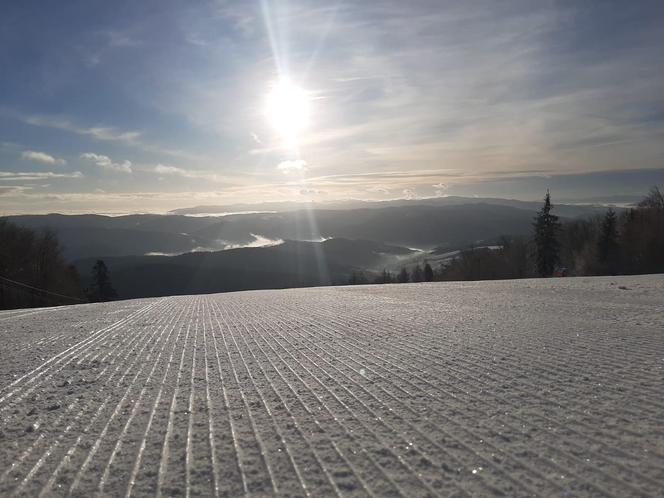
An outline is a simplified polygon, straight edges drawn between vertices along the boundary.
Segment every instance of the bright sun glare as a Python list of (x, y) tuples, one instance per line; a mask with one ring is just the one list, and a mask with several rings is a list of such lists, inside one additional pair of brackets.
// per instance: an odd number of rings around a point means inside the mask
[(296, 145), (299, 135), (307, 128), (310, 118), (310, 111), (309, 98), (307, 94), (304, 90), (287, 79), (279, 79), (271, 88), (266, 99), (265, 112), (265, 116), (276, 132), (280, 134), (289, 146)]

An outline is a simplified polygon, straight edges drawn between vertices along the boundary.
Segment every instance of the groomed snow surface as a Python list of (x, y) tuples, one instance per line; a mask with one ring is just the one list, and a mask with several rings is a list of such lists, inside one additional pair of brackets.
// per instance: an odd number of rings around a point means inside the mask
[(0, 496), (268, 496), (664, 496), (664, 276), (367, 286), (267, 291), (162, 298), (0, 313)]

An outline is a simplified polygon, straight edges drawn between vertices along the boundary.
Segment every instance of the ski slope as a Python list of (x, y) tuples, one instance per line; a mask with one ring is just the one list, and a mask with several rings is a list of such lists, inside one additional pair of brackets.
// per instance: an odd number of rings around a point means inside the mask
[(414, 284), (302, 289), (161, 298), (0, 313), (0, 496), (398, 496), (664, 496), (664, 276), (642, 276), (488, 282)]

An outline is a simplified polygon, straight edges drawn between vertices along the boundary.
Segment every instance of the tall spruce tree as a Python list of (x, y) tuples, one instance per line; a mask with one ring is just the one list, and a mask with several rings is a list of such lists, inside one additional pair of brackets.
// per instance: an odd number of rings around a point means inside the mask
[(597, 251), (598, 249), (598, 259), (604, 270), (610, 273), (614, 273), (618, 249), (618, 240), (617, 219), (615, 211), (610, 208), (606, 213), (602, 221), (601, 230), (599, 237)]
[(552, 275), (556, 266), (559, 261), (559, 244), (557, 238), (558, 231), (560, 230), (560, 224), (556, 215), (550, 214), (553, 207), (551, 203), (549, 190), (547, 189), (543, 207), (538, 212), (535, 218), (534, 224), (534, 236), (536, 265), (538, 274), (542, 277), (548, 277)]

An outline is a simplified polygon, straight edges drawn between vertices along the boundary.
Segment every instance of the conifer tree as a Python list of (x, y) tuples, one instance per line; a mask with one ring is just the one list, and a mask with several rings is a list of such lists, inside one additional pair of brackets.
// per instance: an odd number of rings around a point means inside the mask
[(599, 262), (603, 265), (605, 270), (611, 273), (614, 271), (614, 264), (618, 249), (618, 235), (616, 214), (613, 209), (609, 209), (606, 213), (601, 226), (601, 230), (598, 242), (598, 256)]
[(405, 283), (409, 282), (410, 278), (409, 274), (406, 268), (401, 268), (401, 269), (397, 277), (397, 282), (400, 283)]
[(538, 212), (535, 218), (534, 225), (534, 236), (536, 265), (539, 276), (544, 277), (548, 277), (552, 275), (556, 266), (559, 261), (559, 244), (557, 238), (558, 231), (560, 230), (560, 224), (556, 215), (551, 214), (552, 207), (551, 203), (549, 190), (547, 189), (543, 207)]

